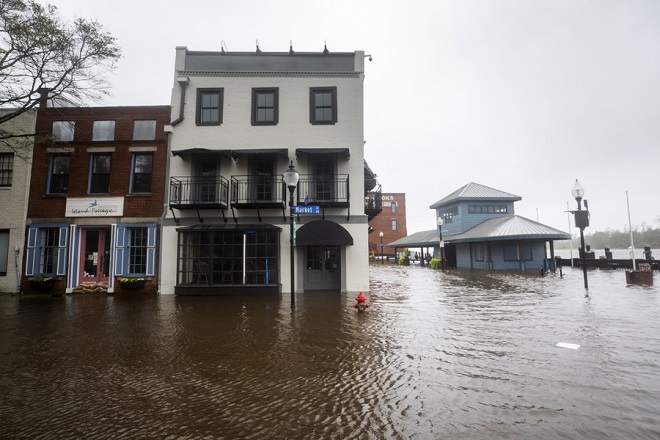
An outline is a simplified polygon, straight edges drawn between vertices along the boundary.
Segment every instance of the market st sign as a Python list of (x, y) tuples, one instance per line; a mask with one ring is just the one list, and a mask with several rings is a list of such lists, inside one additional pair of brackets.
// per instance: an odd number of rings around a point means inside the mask
[(99, 197), (97, 198), (91, 197), (89, 198), (67, 198), (66, 207), (66, 217), (114, 217), (123, 216), (124, 197)]

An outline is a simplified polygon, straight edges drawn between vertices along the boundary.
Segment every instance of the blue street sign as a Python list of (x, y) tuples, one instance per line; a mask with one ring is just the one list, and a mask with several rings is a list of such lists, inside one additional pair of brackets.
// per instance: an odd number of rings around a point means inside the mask
[(298, 215), (305, 214), (320, 214), (320, 206), (316, 206), (308, 205), (304, 206), (300, 205), (298, 206), (294, 206), (294, 214)]

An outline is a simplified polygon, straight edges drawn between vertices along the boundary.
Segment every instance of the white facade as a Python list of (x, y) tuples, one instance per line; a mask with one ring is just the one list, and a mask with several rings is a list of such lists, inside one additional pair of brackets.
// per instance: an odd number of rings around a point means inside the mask
[[(7, 140), (9, 145), (4, 144), (0, 145), (0, 172), (3, 177), (0, 181), (0, 205), (2, 209), (2, 214), (0, 222), (0, 292), (6, 292), (13, 293), (18, 292), (20, 273), (24, 251), (25, 233), (25, 223), (30, 182), (33, 147), (33, 138), (16, 138)], [(36, 119), (36, 110), (31, 110), (3, 124), (2, 131), (14, 134), (34, 134)], [(13, 110), (0, 110), (6, 114)], [(9, 171), (11, 175), (10, 181), (7, 180)]]
[[(301, 176), (294, 204), (321, 205), (320, 214), (296, 216), (297, 231), (316, 220), (337, 223), (352, 239), (352, 244), (323, 243), (323, 237), (313, 238), (311, 245), (297, 245), (295, 252), (296, 291), (323, 290), (323, 281), (316, 282), (310, 268), (315, 265), (314, 252), (332, 256), (334, 263), (325, 261), (319, 270), (329, 283), (329, 290), (368, 291), (368, 263), (367, 218), (364, 211), (363, 89), (364, 53), (240, 53), (194, 52), (180, 46), (176, 52), (175, 74), (172, 98), (172, 122), (170, 140), (170, 209), (164, 221), (162, 247), (161, 293), (220, 294), (275, 287), (282, 293), (290, 292), (290, 247), (288, 194), (280, 178), (292, 162)], [(277, 255), (255, 243), (253, 252), (243, 245), (244, 258), (234, 257), (231, 265), (222, 255), (240, 248), (225, 245), (229, 235), (243, 234), (246, 241), (256, 240), (263, 228), (265, 236), (275, 233), (278, 238)], [(329, 105), (336, 116), (330, 123), (314, 123), (312, 113), (317, 111), (313, 102), (317, 88), (334, 93), (335, 101)], [(217, 93), (221, 96), (221, 121), (209, 124), (200, 121), (202, 93)], [(275, 120), (263, 125), (255, 124), (256, 97), (262, 92), (275, 98), (275, 105), (267, 104), (269, 112), (276, 111)], [(322, 175), (330, 175), (326, 193), (320, 196), (319, 183)], [(223, 244), (206, 244), (205, 240), (214, 240)], [(245, 187), (250, 195), (240, 196)]]

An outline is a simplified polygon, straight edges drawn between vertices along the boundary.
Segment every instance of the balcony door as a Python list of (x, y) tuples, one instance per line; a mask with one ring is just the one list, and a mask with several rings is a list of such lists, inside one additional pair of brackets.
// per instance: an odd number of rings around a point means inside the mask
[(316, 156), (313, 164), (314, 194), (314, 200), (318, 202), (329, 202), (333, 201), (334, 195), (335, 165), (334, 156), (325, 154)]
[(111, 228), (86, 228), (81, 230), (81, 244), (82, 256), (80, 268), (80, 280), (83, 282), (107, 282), (109, 276), (110, 264)]
[(275, 161), (272, 155), (265, 154), (251, 155), (249, 166), (249, 171), (250, 177), (249, 182), (249, 192), (251, 201), (258, 202), (273, 202), (274, 194), (278, 194), (275, 188), (276, 182), (274, 178), (274, 171)]
[(193, 197), (196, 202), (203, 202), (214, 203), (219, 200), (219, 189), (218, 185), (219, 179), (219, 165), (217, 157), (204, 155), (195, 158), (192, 165), (193, 177)]

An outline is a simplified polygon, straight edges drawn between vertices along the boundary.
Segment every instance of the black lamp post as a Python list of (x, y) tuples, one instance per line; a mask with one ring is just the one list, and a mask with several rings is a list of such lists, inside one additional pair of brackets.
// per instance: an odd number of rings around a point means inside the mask
[(588, 285), (586, 261), (586, 251), (584, 239), (584, 228), (589, 227), (589, 215), (587, 201), (584, 201), (585, 207), (584, 212), (582, 209), (582, 202), (585, 191), (583, 187), (579, 183), (577, 179), (571, 192), (577, 203), (577, 211), (573, 211), (575, 218), (575, 226), (580, 229), (580, 233), (582, 254), (582, 265), (585, 289), (588, 289)]
[(381, 265), (383, 265), (384, 256), (383, 247), (383, 239), (384, 233), (381, 231), (379, 234), (380, 238), (381, 256)]
[(442, 217), (439, 216), (437, 219), (437, 223), (439, 232), (439, 241), (441, 266), (441, 270), (444, 271), (444, 244), (442, 238), (442, 226), (444, 222), (443, 221)]
[(290, 262), (291, 284), (291, 309), (295, 308), (295, 288), (294, 251), (295, 246), (294, 235), (294, 202), (293, 195), (299, 180), (299, 174), (293, 165), (293, 161), (291, 161), (288, 170), (283, 175), (283, 180), (289, 190), (290, 196), (289, 202), (290, 212)]

